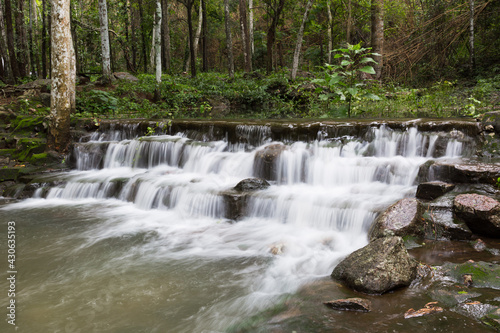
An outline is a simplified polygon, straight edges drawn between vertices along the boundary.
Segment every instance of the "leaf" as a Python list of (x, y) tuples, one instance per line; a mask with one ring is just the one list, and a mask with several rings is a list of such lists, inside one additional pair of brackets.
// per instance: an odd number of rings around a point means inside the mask
[(367, 93), (363, 95), (363, 97), (371, 100), (381, 100), (381, 98), (379, 96), (372, 93)]
[(360, 62), (361, 63), (366, 63), (370, 62), (377, 63), (373, 58), (369, 57), (365, 57), (361, 59)]
[(343, 54), (335, 54), (334, 59), (337, 59), (343, 57)]
[(353, 64), (353, 62), (348, 60), (342, 60), (341, 65), (342, 66), (348, 66), (352, 64)]
[(366, 66), (361, 68), (360, 67), (359, 71), (364, 72), (370, 74), (376, 74), (376, 73), (373, 67), (371, 66)]
[(333, 75), (329, 82), (329, 86), (331, 86), (335, 85), (342, 80), (342, 77), (341, 77), (337, 75), (334, 76)]
[(348, 88), (346, 89), (348, 93), (352, 96), (356, 96), (358, 93), (358, 89), (356, 88)]

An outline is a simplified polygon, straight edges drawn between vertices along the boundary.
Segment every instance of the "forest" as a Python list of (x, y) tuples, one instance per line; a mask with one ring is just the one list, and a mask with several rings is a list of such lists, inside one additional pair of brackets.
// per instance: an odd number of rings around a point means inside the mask
[[(104, 0), (77, 0), (69, 2), (71, 38), (74, 54), (77, 83), (93, 83), (77, 89), (73, 113), (80, 116), (100, 114), (116, 117), (219, 117), (236, 116), (270, 118), (295, 117), (324, 117), (474, 116), (482, 110), (494, 108), (500, 104), (500, 66), (498, 62), (500, 50), (500, 2), (490, 0), (403, 0), (397, 1), (369, 0), (226, 0), (222, 1), (206, 0), (126, 0), (108, 3)], [(36, 0), (1, 0), (0, 5), (0, 83), (3, 87), (51, 77), (51, 32), (57, 24), (52, 9), (58, 1)], [(138, 82), (115, 81), (113, 73), (126, 71), (138, 77)], [(17, 109), (47, 112), (28, 101)]]

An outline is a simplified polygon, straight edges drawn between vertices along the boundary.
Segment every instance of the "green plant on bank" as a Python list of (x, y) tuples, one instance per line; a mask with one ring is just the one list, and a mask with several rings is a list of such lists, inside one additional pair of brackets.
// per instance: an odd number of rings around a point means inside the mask
[(83, 92), (78, 95), (76, 99), (76, 106), (77, 114), (82, 114), (89, 113), (93, 116), (95, 114), (114, 114), (117, 108), (118, 100), (112, 92), (103, 91), (99, 90), (92, 90), (88, 92)]
[(319, 98), (324, 101), (328, 101), (337, 96), (343, 101), (347, 101), (347, 116), (351, 117), (352, 106), (353, 102), (362, 98), (373, 100), (380, 100), (380, 97), (365, 89), (365, 84), (360, 78), (361, 73), (376, 74), (374, 69), (370, 63), (377, 64), (371, 56), (379, 54), (369, 52), (371, 48), (362, 48), (360, 43), (354, 45), (348, 44), (346, 48), (336, 49), (331, 52), (340, 52), (334, 55), (334, 59), (341, 59), (340, 65), (332, 64), (325, 64), (324, 69), (324, 78), (312, 80), (313, 83), (317, 83), (326, 88), (326, 92), (322, 93)]

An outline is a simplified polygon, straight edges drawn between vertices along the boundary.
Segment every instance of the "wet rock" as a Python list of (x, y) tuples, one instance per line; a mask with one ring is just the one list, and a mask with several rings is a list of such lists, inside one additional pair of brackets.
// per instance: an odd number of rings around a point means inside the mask
[(486, 250), (486, 244), (480, 239), (477, 240), (472, 243), (474, 249), (479, 252)]
[(406, 319), (428, 315), (434, 313), (442, 312), (443, 308), (437, 306), (437, 302), (428, 302), (424, 307), (424, 308), (418, 310), (414, 310), (413, 308), (409, 309), (404, 315), (405, 320)]
[(331, 275), (335, 279), (341, 281), (349, 287), (357, 291), (373, 294), (381, 294), (402, 287), (407, 286), (415, 279), (417, 271), (417, 262), (409, 256), (403, 241), (400, 237), (384, 237), (373, 241), (366, 246), (356, 251), (351, 254), (335, 267)]
[(370, 230), (369, 237), (371, 240), (382, 237), (393, 236), (405, 236), (410, 235), (420, 237), (424, 235), (424, 227), (422, 223), (422, 206), (416, 199), (410, 198), (405, 198), (392, 205), (376, 219)]
[(471, 287), (473, 284), (473, 279), (472, 274), (464, 274), (463, 277), (463, 284), (467, 287)]
[(270, 185), (265, 179), (257, 178), (249, 178), (241, 181), (234, 187), (234, 190), (241, 192), (245, 192), (252, 191), (260, 190), (268, 188)]
[(451, 191), (455, 188), (455, 185), (439, 181), (435, 181), (431, 182), (427, 182), (419, 184), (417, 189), (416, 196), (417, 198), (427, 200), (433, 200)]
[(500, 332), (500, 308), (496, 308), (484, 316), (480, 319), (482, 323), (495, 329)]
[[(474, 262), (475, 261), (469, 262), (469, 261), (462, 264), (445, 263), (442, 267), (443, 273), (448, 276), (457, 283), (462, 284), (470, 283), (474, 288), (490, 288), (500, 290), (500, 265), (492, 263), (480, 261)], [(466, 276), (470, 274), (470, 277)]]
[(254, 165), (253, 169), (256, 177), (263, 178), (269, 180), (277, 180), (278, 168), (278, 164), (277, 162), (281, 153), (286, 149), (286, 146), (282, 144), (274, 144), (267, 146), (263, 149), (256, 152), (254, 160)]
[(139, 81), (138, 78), (129, 73), (125, 72), (116, 72), (114, 73), (113, 74), (114, 78), (115, 78), (119, 80), (123, 80), (135, 82)]
[(454, 183), (479, 184), (485, 184), (496, 185), (497, 178), (500, 177), (500, 165), (481, 163), (474, 163), (462, 164), (441, 162), (439, 163), (427, 163), (422, 166), (419, 171), (419, 181), (432, 181), (437, 180)]
[(486, 129), (486, 127), (493, 128), (495, 132), (500, 133), (500, 111), (492, 111), (494, 112), (489, 112), (485, 113), (483, 117), (481, 122), (482, 126)]
[(240, 219), (245, 216), (246, 209), (247, 203), (247, 193), (239, 193), (235, 191), (227, 191), (221, 193), (224, 199), (225, 213), (224, 217), (228, 219), (236, 221)]
[(285, 246), (286, 245), (279, 243), (281, 244), (276, 244), (271, 246), (270, 249), (270, 253), (272, 253), (274, 255), (279, 255), (283, 254), (283, 253)]
[(347, 311), (351, 311), (370, 312), (372, 306), (371, 301), (361, 298), (349, 298), (345, 299), (340, 299), (332, 301), (324, 302), (326, 306), (335, 310)]
[(462, 194), (455, 197), (453, 208), (455, 215), (466, 223), (469, 228), (475, 233), (491, 237), (500, 237), (500, 202), (487, 196), (475, 194)]

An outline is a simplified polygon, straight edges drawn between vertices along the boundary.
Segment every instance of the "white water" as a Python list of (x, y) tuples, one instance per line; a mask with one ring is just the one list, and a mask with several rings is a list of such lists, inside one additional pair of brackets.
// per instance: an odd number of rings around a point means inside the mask
[[(195, 142), (181, 135), (148, 137), (121, 141), (103, 141), (123, 137), (118, 133), (96, 136), (86, 145), (106, 151), (102, 169), (97, 169), (95, 149), (81, 149), (77, 165), (80, 170), (64, 175), (65, 185), (37, 191), (36, 198), (2, 208), (2, 218), (32, 225), (46, 233), (54, 233), (54, 238), (44, 243), (50, 253), (43, 256), (34, 248), (31, 256), (41, 260), (56, 273), (41, 281), (33, 277), (20, 298), (29, 305), (38, 300), (48, 309), (42, 310), (26, 304), (25, 316), (35, 323), (44, 315), (49, 315), (41, 327), (54, 331), (71, 324), (84, 331), (96, 330), (117, 331), (220, 332), (276, 302), (280, 296), (296, 291), (301, 285), (318, 277), (329, 275), (339, 260), (367, 243), (367, 230), (378, 213), (397, 200), (415, 193), (414, 183), (420, 165), (436, 155), (437, 134), (423, 135), (413, 128), (401, 133), (382, 127), (370, 130), (371, 141), (348, 137), (317, 141), (288, 143), (276, 162), (276, 177), (268, 189), (255, 192), (249, 199), (248, 215), (239, 222), (231, 222), (225, 218), (225, 203), (221, 192), (229, 190), (242, 180), (259, 174), (254, 168), (255, 153), (277, 143), (266, 139), (266, 130), (239, 130), (258, 138), (250, 145), (231, 145), (224, 141), (210, 142)], [(451, 139), (442, 158), (460, 157), (462, 147), (460, 142)], [(61, 226), (43, 227), (51, 213)], [(270, 249), (276, 246), (282, 248), (282, 254), (272, 255)], [(56, 295), (44, 298), (52, 289)]]

